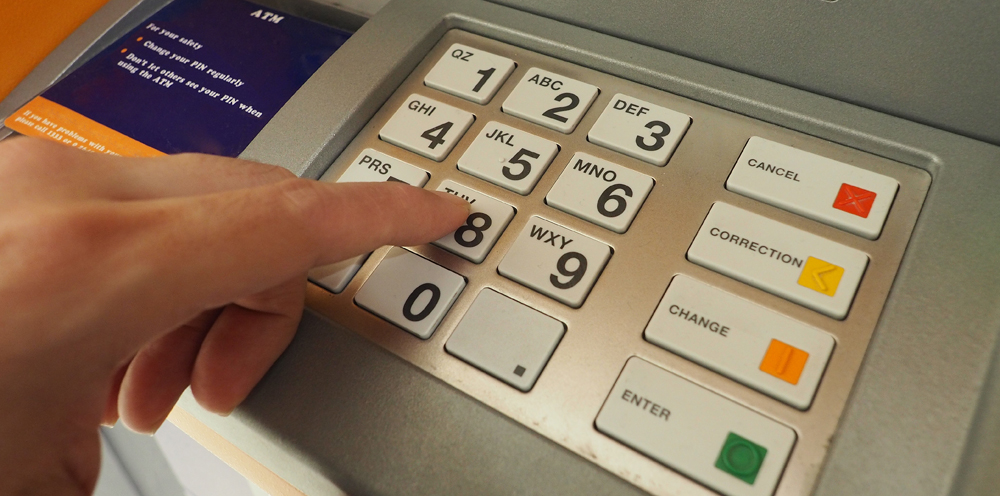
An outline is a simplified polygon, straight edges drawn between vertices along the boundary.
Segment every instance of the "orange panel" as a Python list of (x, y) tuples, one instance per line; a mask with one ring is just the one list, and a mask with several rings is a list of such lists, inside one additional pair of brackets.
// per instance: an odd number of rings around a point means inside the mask
[(71, 33), (108, 1), (106, 0), (15, 0), (3, 2), (3, 11), (0, 17), (0, 100), (6, 97), (21, 80)]
[(124, 156), (143, 157), (161, 156), (165, 154), (119, 132), (105, 126), (61, 105), (39, 96), (35, 98), (4, 121), (4, 125), (21, 134), (49, 139), (64, 144), (88, 151)]

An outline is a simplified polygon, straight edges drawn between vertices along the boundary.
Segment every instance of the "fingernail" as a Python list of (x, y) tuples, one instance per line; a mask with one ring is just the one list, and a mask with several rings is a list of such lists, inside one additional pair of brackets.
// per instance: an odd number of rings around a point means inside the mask
[(434, 193), (446, 200), (456, 205), (460, 205), (467, 209), (468, 209), (470, 205), (467, 201), (453, 194), (445, 192), (435, 191)]

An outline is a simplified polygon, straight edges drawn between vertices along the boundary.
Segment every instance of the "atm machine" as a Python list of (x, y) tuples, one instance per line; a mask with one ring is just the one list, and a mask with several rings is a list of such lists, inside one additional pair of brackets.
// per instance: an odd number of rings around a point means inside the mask
[[(428, 246), (390, 247), (311, 272), (306, 311), (295, 340), (243, 405), (228, 419), (205, 414), (188, 395), (179, 405), (305, 494), (326, 494), (338, 487), (349, 494), (974, 495), (1000, 493), (1000, 117), (1000, 5), (883, 4), (814, 0), (803, 2), (564, 2), (549, 0), (395, 0), (369, 19), (310, 0), (255, 0), (265, 14), (300, 17), (353, 33), (278, 109), (237, 154), (321, 181), (401, 181), (462, 196), (473, 205), (467, 225)], [(0, 117), (7, 117), (173, 3), (162, 0), (110, 0), (0, 104)]]

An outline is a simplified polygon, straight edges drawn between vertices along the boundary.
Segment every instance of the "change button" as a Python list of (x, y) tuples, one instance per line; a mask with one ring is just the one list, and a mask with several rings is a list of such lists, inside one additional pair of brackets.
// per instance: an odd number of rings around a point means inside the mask
[(676, 275), (643, 333), (646, 340), (802, 410), (810, 406), (835, 343), (830, 334), (685, 275)]

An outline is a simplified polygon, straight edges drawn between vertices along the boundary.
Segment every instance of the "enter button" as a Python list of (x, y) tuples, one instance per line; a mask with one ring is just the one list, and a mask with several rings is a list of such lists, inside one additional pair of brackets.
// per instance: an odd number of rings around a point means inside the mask
[(727, 496), (769, 496), (773, 494), (796, 439), (796, 434), (792, 429), (683, 378), (639, 358), (632, 357), (628, 361), (596, 418), (595, 425), (599, 431), (667, 466)]

